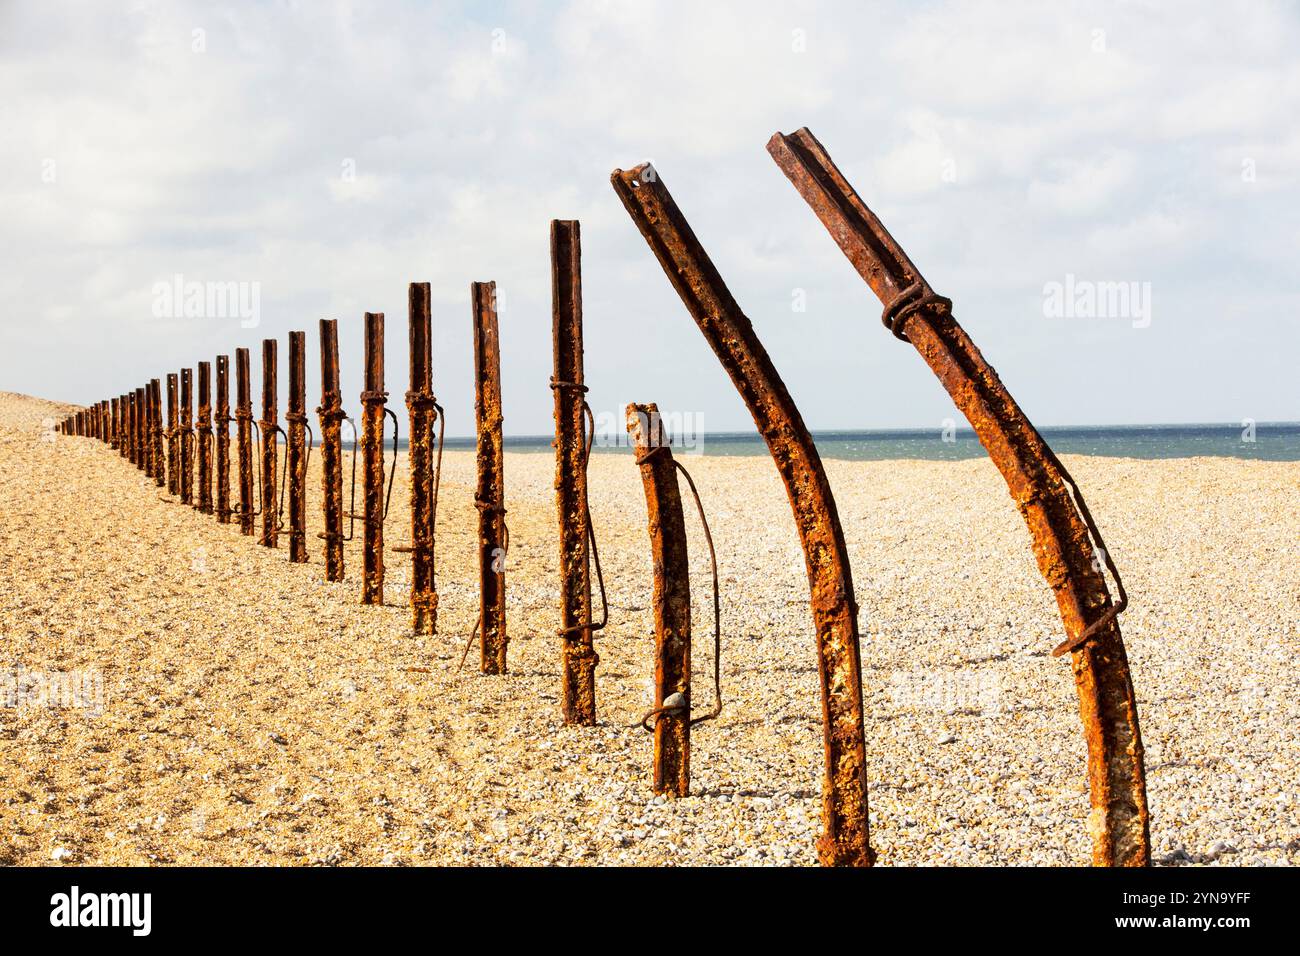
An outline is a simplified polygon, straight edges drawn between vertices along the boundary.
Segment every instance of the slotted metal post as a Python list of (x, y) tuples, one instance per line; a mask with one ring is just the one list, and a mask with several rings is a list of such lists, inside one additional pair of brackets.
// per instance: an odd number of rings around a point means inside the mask
[(384, 389), (384, 313), (365, 313), (364, 323), (365, 345), (365, 388), (361, 396), (363, 421), (361, 448), (363, 459), (364, 518), (363, 527), (363, 575), (361, 603), (369, 605), (384, 604), (383, 524), (385, 511), (383, 441), (384, 411), (387, 395)]
[(321, 319), (320, 324), (320, 341), (322, 394), (321, 403), (317, 410), (321, 433), (322, 487), (322, 505), (325, 530), (321, 536), (324, 541), (325, 579), (334, 583), (344, 579), (341, 438), (340, 433), (341, 423), (345, 417), (342, 407), (339, 379), (339, 358), (336, 320)]
[(238, 473), (240, 502), (239, 506), (240, 534), (252, 536), (255, 532), (255, 520), (253, 446), (252, 430), (253, 422), (250, 376), (250, 357), (248, 348), (236, 348), (236, 405)]
[(278, 434), (278, 389), (277, 385), (278, 345), (276, 338), (263, 339), (262, 348), (262, 416), (259, 422), (261, 441), (261, 505), (262, 531), (258, 543), (269, 548), (277, 548), (279, 526), (277, 484)]
[(409, 389), (406, 394), (410, 425), (408, 452), (411, 478), (410, 500), (412, 528), (411, 535), (412, 575), (411, 592), (412, 630), (414, 634), (431, 634), (436, 632), (438, 598), (434, 578), (434, 509), (436, 505), (433, 465), (435, 439), (436, 403), (432, 388), (431, 312), (429, 283), (410, 283), (408, 293), (409, 357)]
[[(663, 426), (656, 403), (627, 405), (626, 424), (638, 462), (646, 497), (654, 579), (653, 594), (655, 623), (654, 708), (662, 710), (654, 722), (653, 783), (654, 792), (685, 796), (689, 793), (691, 680), (691, 600), (687, 538), (675, 466), (667, 433)], [(667, 704), (676, 694), (676, 704), (671, 707)]]
[(198, 363), (198, 414), (196, 427), (197, 435), (197, 473), (198, 489), (196, 507), (202, 514), (211, 514), (213, 510), (212, 495), (212, 444), (213, 440), (212, 421), (211, 366), (210, 362), (202, 361)]
[(194, 441), (192, 411), (193, 405), (192, 370), (187, 367), (180, 371), (180, 413), (178, 438), (181, 463), (180, 472), (180, 501), (188, 505), (193, 503), (193, 447)]
[(230, 450), (229, 423), (233, 420), (230, 414), (229, 355), (217, 355), (216, 360), (216, 399), (214, 444), (216, 485), (215, 492), (215, 509), (218, 523), (231, 523), (232, 517), (230, 494)]
[(485, 674), (503, 674), (507, 672), (506, 580), (505, 576), (508, 535), (505, 522), (504, 469), (499, 342), (495, 282), (474, 282), (471, 287), (475, 376), (476, 448), (477, 483), (474, 503), (479, 511), (478, 543), (479, 547), (481, 672)]
[(591, 726), (596, 723), (595, 670), (599, 659), (593, 644), (586, 464), (588, 458), (583, 360), (579, 222), (552, 220), (550, 233), (552, 269), (553, 324), (553, 372), (551, 383), (554, 399), (556, 469), (555, 484), (558, 516), (562, 654), (562, 707), (565, 723)]
[(289, 561), (303, 564), (308, 561), (306, 541), (306, 507), (305, 486), (307, 459), (305, 436), (306, 424), (305, 331), (290, 331), (289, 336), (289, 395), (285, 419), (287, 427), (287, 506), (289, 513)]

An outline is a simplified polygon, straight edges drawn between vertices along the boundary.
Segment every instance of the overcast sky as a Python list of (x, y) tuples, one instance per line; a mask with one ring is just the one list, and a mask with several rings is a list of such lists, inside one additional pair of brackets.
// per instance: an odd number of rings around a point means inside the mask
[[(586, 365), (592, 407), (611, 413), (634, 399), (700, 415), (710, 431), (752, 427), (745, 408), (608, 184), (610, 170), (651, 159), (759, 333), (811, 428), (937, 427), (954, 409), (919, 357), (880, 326), (880, 305), (763, 149), (771, 133), (809, 126), (954, 312), (1037, 424), (1297, 420), (1300, 411), (1300, 16), (1293, 5), (1210, 3), (1051, 4), (1031, 2), (861, 4), (590, 2), (559, 4), (0, 2), (0, 388), (84, 403), (122, 392), (146, 379), (272, 336), (307, 328), (309, 406), (318, 404), (317, 320), (340, 319), (346, 408), (357, 410), (362, 312), (388, 314), (388, 389), (398, 404), (406, 387), (406, 283), (433, 284), (435, 389), (448, 412), (449, 435), (473, 431), (469, 282), (498, 281), (507, 434), (551, 431), (549, 219), (582, 221)], [(241, 283), (260, 294), (260, 325), (245, 329), (237, 315), (159, 316), (157, 283)], [(1052, 315), (1045, 288), (1137, 282), (1127, 315)]]

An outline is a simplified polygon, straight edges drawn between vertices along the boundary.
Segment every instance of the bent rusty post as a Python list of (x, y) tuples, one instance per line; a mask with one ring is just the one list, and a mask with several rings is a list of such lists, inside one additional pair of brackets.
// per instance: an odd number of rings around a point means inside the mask
[(689, 778), (691, 687), (691, 603), (687, 539), (675, 464), (656, 403), (627, 405), (626, 422), (642, 477), (646, 499), (654, 576), (653, 593), (655, 624), (654, 709), (660, 711), (654, 723), (653, 791), (685, 797), (689, 792)]
[(289, 393), (285, 420), (287, 424), (287, 506), (289, 514), (289, 560), (294, 563), (304, 563), (308, 560), (306, 542), (306, 509), (305, 486), (307, 459), (305, 440), (306, 421), (305, 350), (305, 331), (290, 331), (289, 336)]
[(230, 413), (229, 370), (229, 355), (217, 355), (216, 360), (216, 400), (214, 445), (216, 486), (215, 491), (215, 509), (218, 523), (231, 523), (232, 517), (230, 494), (229, 424), (232, 420)]
[(437, 416), (435, 397), (432, 390), (431, 315), (431, 292), (429, 283), (411, 283), (408, 292), (409, 352), (409, 389), (406, 395), (410, 424), (408, 451), (411, 479), (410, 491), (412, 576), (411, 591), (412, 629), (414, 634), (436, 634), (438, 598), (434, 576), (434, 513), (436, 492), (433, 469), (434, 427)]
[(151, 380), (150, 387), (150, 406), (152, 422), (151, 435), (151, 444), (153, 460), (153, 470), (156, 487), (165, 487), (166, 481), (166, 462), (162, 416), (161, 381), (156, 378)]
[(1144, 778), (1143, 751), (1134, 692), (1122, 637), (1115, 617), (1123, 604), (1113, 604), (1090, 537), (1100, 538), (1072, 479), (951, 313), (951, 302), (936, 295), (899, 245), (855, 191), (806, 127), (790, 135), (774, 134), (767, 147), (770, 153), (886, 308), (883, 319), (897, 337), (914, 345), (969, 421), (1003, 477), (1031, 533), (1040, 572), (1053, 589), (1068, 639), (1056, 652), (1070, 651), (1087, 746), (1092, 811), (1089, 820), (1095, 866), (1141, 866), (1150, 863), (1149, 817)]
[(255, 532), (255, 517), (252, 434), (253, 417), (250, 378), (250, 356), (248, 348), (236, 348), (236, 403), (238, 476), (239, 484), (239, 513), (241, 534), (252, 536)]
[(627, 171), (615, 170), (611, 177), (613, 186), (746, 404), (768, 446), (787, 491), (805, 555), (817, 641), (825, 755), (822, 812), (823, 832), (816, 845), (823, 865), (871, 865), (875, 856), (870, 848), (857, 610), (846, 547), (832, 493), (815, 445), (768, 354), (662, 182), (648, 163)]
[(197, 475), (198, 489), (196, 507), (202, 514), (211, 514), (213, 510), (212, 499), (212, 443), (213, 439), (212, 424), (211, 367), (209, 362), (201, 361), (198, 365), (198, 407), (196, 427), (197, 441)]
[(384, 389), (384, 313), (367, 313), (364, 318), (365, 350), (365, 389), (361, 395), (363, 424), (361, 447), (363, 458), (364, 501), (363, 506), (363, 576), (361, 604), (371, 605), (384, 604), (383, 524), (384, 516), (384, 473), (383, 448), (384, 411), (387, 395)]
[(276, 339), (263, 339), (262, 350), (262, 417), (258, 423), (261, 442), (261, 507), (262, 531), (258, 543), (265, 547), (278, 548), (279, 518), (277, 508), (278, 408), (277, 370), (278, 366), (278, 343)]
[(321, 404), (317, 409), (321, 431), (322, 503), (325, 530), (320, 536), (324, 541), (325, 580), (332, 582), (342, 581), (344, 576), (342, 517), (342, 467), (340, 430), (342, 420), (346, 417), (342, 408), (339, 381), (339, 359), (337, 333), (337, 320), (321, 319), (319, 328), (322, 392)]
[(474, 325), (473, 346), (475, 372), (476, 451), (477, 479), (475, 503), (479, 511), (480, 632), (481, 672), (485, 674), (503, 674), (507, 672), (507, 646), (505, 564), (509, 540), (505, 522), (504, 467), (499, 343), (495, 282), (476, 282), (470, 287)]
[(180, 374), (180, 416), (178, 438), (180, 446), (180, 498), (183, 504), (192, 504), (193, 496), (193, 433), (192, 410), (192, 370), (184, 367)]
[(589, 539), (590, 517), (588, 510), (586, 476), (587, 448), (585, 386), (583, 372), (580, 227), (577, 221), (552, 220), (550, 233), (552, 274), (553, 324), (553, 374), (550, 383), (554, 398), (556, 472), (555, 483), (559, 530), (559, 557), (562, 654), (562, 707), (565, 723), (591, 726), (596, 724), (595, 671), (599, 658), (593, 645)]
[(167, 473), (167, 487), (169, 495), (178, 496), (180, 487), (179, 472), (180, 464), (178, 438), (178, 419), (179, 413), (178, 390), (178, 373), (166, 373), (167, 399), (167, 425), (165, 433), (168, 459)]

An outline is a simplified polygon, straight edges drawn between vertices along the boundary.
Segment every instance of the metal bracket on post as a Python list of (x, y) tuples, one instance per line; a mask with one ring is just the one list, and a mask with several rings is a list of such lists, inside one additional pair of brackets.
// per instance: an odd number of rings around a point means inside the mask
[[(1148, 865), (1150, 855), (1149, 818), (1137, 708), (1124, 646), (1116, 616), (1127, 601), (1121, 582), (1079, 490), (1062, 465), (951, 313), (951, 301), (935, 294), (897, 242), (851, 186), (815, 137), (805, 128), (789, 135), (774, 134), (766, 148), (885, 307), (881, 319), (895, 336), (913, 345), (963, 412), (1005, 480), (1031, 532), (1040, 571), (1054, 591), (1068, 638), (1055, 653), (1070, 651), (1088, 752), (1092, 811), (1089, 824), (1095, 865)], [(1116, 580), (1120, 600), (1112, 604), (1093, 544)]]
[(613, 187), (744, 400), (770, 450), (790, 500), (806, 559), (817, 642), (824, 739), (823, 831), (818, 843), (819, 858), (824, 865), (870, 865), (875, 857), (870, 848), (857, 610), (845, 543), (830, 487), (814, 442), (768, 354), (652, 166), (645, 164), (629, 170), (615, 170), (611, 177)]

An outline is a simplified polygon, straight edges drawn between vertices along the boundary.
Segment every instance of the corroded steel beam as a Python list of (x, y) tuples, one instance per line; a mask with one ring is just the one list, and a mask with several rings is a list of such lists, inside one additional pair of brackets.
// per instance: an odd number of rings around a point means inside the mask
[(1150, 856), (1149, 817), (1144, 778), (1143, 751), (1133, 687), (1116, 613), (1091, 540), (1098, 536), (1077, 490), (1054, 454), (951, 313), (951, 303), (936, 294), (873, 212), (868, 208), (809, 130), (803, 128), (791, 135), (774, 134), (767, 149), (886, 308), (883, 318), (897, 337), (913, 344), (969, 421), (1003, 477), (1031, 533), (1040, 572), (1054, 591), (1068, 640), (1057, 651), (1069, 650), (1087, 745), (1092, 810), (1089, 819), (1094, 865), (1148, 865)]
[(434, 481), (434, 428), (437, 417), (436, 400), (432, 390), (431, 312), (429, 283), (410, 283), (408, 293), (409, 355), (409, 388), (406, 397), (410, 423), (409, 458), (411, 477), (410, 497), (412, 524), (410, 552), (412, 556), (411, 606), (413, 634), (431, 634), (436, 632), (438, 598), (434, 573), (434, 520), (437, 490)]
[(257, 543), (270, 548), (278, 548), (278, 534), (279, 530), (277, 484), (278, 435), (278, 341), (272, 337), (262, 341), (262, 416), (259, 422), (261, 445), (261, 515), (262, 531)]
[(131, 451), (131, 393), (124, 393), (119, 398), (122, 432), (119, 444), (119, 454), (124, 458), (129, 460)]
[(240, 534), (252, 536), (255, 532), (256, 508), (254, 498), (253, 427), (250, 375), (250, 357), (248, 348), (236, 348), (236, 396), (237, 448), (239, 493)]
[(654, 574), (653, 593), (655, 625), (654, 709), (659, 712), (654, 723), (653, 791), (685, 797), (689, 792), (691, 677), (691, 602), (687, 539), (675, 464), (656, 403), (627, 405), (626, 426), (631, 437), (645, 490)]
[(192, 371), (188, 366), (180, 371), (180, 410), (178, 428), (178, 436), (180, 459), (179, 484), (180, 501), (185, 504), (193, 504), (193, 449), (194, 439), (192, 415), (193, 402)]
[(198, 404), (196, 428), (197, 444), (197, 477), (198, 487), (196, 507), (203, 514), (213, 513), (212, 492), (212, 444), (213, 440), (212, 417), (211, 364), (202, 360), (198, 365)]
[(553, 313), (553, 371), (551, 382), (554, 404), (556, 469), (555, 484), (559, 531), (559, 556), (562, 656), (562, 707), (565, 723), (591, 726), (596, 722), (595, 669), (599, 659), (593, 645), (589, 542), (590, 526), (586, 480), (587, 444), (585, 387), (583, 368), (580, 229), (578, 221), (552, 220), (550, 229)]
[(118, 449), (120, 445), (121, 435), (120, 400), (116, 397), (110, 398), (111, 415), (110, 438), (111, 436), (110, 444), (113, 449)]
[(287, 507), (289, 514), (289, 561), (296, 563), (307, 563), (306, 528), (306, 505), (305, 488), (307, 457), (305, 438), (306, 425), (305, 340), (305, 331), (290, 331), (289, 336), (289, 390), (287, 410), (285, 415), (287, 451), (286, 469), (287, 473)]
[(611, 178), (613, 186), (746, 404), (768, 446), (787, 491), (805, 555), (817, 641), (825, 755), (822, 816), (823, 832), (817, 843), (823, 865), (871, 865), (875, 854), (870, 850), (857, 609), (846, 547), (833, 497), (814, 442), (768, 354), (662, 182), (648, 163), (627, 171), (615, 170)]
[(179, 495), (180, 482), (179, 473), (180, 468), (178, 378), (177, 373), (167, 373), (166, 378), (167, 400), (167, 424), (165, 434), (167, 445), (167, 488), (169, 494), (175, 496)]
[(150, 381), (149, 400), (151, 422), (150, 437), (154, 479), (156, 487), (166, 487), (166, 461), (163, 432), (161, 386), (160, 380), (156, 378)]
[(321, 536), (324, 541), (325, 579), (332, 582), (342, 581), (344, 576), (342, 517), (342, 467), (340, 430), (342, 420), (346, 417), (342, 407), (339, 380), (339, 358), (336, 320), (321, 319), (319, 335), (320, 343), (322, 393), (321, 404), (317, 409), (321, 433), (322, 487), (322, 505), (325, 529)]
[(216, 403), (214, 420), (215, 488), (215, 511), (219, 523), (230, 523), (232, 518), (230, 487), (229, 423), (233, 420), (230, 413), (229, 368), (229, 355), (217, 355), (216, 360)]
[(384, 314), (367, 312), (364, 318), (365, 387), (361, 397), (363, 408), (361, 451), (363, 458), (363, 575), (361, 603), (371, 605), (384, 603), (383, 527), (384, 513), (384, 472), (383, 451), (384, 411), (387, 395), (384, 389)]
[(505, 514), (500, 361), (495, 282), (474, 282), (471, 287), (475, 376), (476, 446), (477, 483), (474, 503), (479, 511), (480, 632), (481, 672), (485, 674), (503, 674), (507, 672), (507, 646), (505, 565), (508, 543)]

